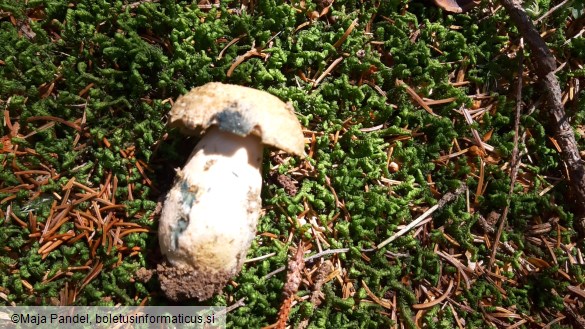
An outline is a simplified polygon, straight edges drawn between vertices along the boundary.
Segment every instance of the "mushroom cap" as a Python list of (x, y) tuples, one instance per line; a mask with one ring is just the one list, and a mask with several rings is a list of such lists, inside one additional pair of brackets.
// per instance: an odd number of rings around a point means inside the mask
[(434, 0), (435, 4), (439, 7), (446, 11), (456, 13), (463, 13), (468, 11), (479, 4), (480, 0)]
[(300, 156), (304, 155), (304, 138), (301, 126), (295, 114), (291, 103), (285, 103), (275, 96), (264, 91), (242, 86), (212, 82), (199, 87), (195, 87), (191, 91), (177, 99), (170, 112), (170, 126), (179, 128), (183, 133), (192, 135), (202, 133), (210, 127), (215, 125), (221, 130), (245, 137), (251, 133), (260, 137), (263, 144), (269, 145)]

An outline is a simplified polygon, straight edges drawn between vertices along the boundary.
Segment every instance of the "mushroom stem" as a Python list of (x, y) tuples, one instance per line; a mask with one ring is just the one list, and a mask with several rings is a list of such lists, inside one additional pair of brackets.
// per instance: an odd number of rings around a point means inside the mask
[(168, 261), (157, 265), (157, 271), (162, 290), (168, 298), (176, 301), (193, 298), (203, 300), (222, 290), (228, 281), (239, 272), (255, 234), (261, 207), (261, 181), (260, 166), (263, 145), (273, 146), (295, 155), (304, 156), (304, 138), (302, 128), (295, 114), (292, 103), (284, 103), (277, 97), (266, 92), (242, 86), (218, 83), (209, 83), (193, 89), (177, 99), (169, 114), (169, 126), (177, 127), (187, 134), (198, 134), (204, 130), (204, 136), (191, 155), (185, 167), (178, 171), (174, 184), (167, 195), (159, 223), (159, 240), (162, 253)]
[(251, 134), (243, 137), (212, 127), (204, 136), (193, 151), (183, 169), (178, 171), (174, 184), (165, 201), (161, 216), (159, 231), (159, 239), (162, 252), (173, 266), (191, 268), (200, 275), (224, 278), (226, 282), (234, 275), (238, 273), (245, 259), (247, 251), (255, 234), (261, 206), (260, 194), (262, 181), (261, 176), (262, 144), (260, 138)]

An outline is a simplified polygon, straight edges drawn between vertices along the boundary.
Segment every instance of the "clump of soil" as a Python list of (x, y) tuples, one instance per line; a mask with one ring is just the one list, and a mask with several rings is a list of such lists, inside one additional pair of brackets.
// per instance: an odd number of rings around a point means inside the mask
[(136, 280), (143, 283), (147, 283), (152, 277), (154, 273), (153, 274), (154, 271), (153, 270), (149, 270), (143, 267), (139, 269), (138, 269), (135, 274), (136, 274)]
[(297, 195), (298, 189), (296, 185), (296, 181), (290, 177), (282, 174), (281, 174), (277, 176), (277, 182), (284, 188), (286, 193), (292, 196), (293, 196)]
[(217, 293), (221, 291), (231, 278), (230, 273), (205, 273), (195, 269), (183, 267), (181, 268), (175, 267), (165, 262), (157, 265), (157, 271), (161, 289), (167, 298), (175, 302), (190, 299), (196, 299), (200, 301), (208, 299)]

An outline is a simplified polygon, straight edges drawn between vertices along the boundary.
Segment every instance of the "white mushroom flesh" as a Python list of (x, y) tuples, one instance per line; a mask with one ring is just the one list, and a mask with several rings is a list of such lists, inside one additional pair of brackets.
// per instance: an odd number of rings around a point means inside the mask
[(261, 207), (260, 195), (262, 182), (260, 167), (263, 147), (259, 137), (252, 135), (241, 137), (214, 127), (208, 130), (190, 156), (184, 168), (178, 171), (174, 184), (165, 201), (160, 220), (159, 237), (162, 252), (173, 266), (194, 268), (202, 272), (235, 275), (241, 267), (256, 231), (256, 227)]

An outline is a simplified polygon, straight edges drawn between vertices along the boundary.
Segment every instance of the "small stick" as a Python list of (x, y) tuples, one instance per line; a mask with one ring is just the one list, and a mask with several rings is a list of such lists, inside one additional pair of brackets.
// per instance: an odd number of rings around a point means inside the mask
[[(342, 248), (338, 249), (331, 249), (325, 250), (314, 255), (304, 258), (304, 262), (310, 262), (314, 260), (315, 259), (320, 258), (327, 255), (342, 253), (349, 252), (350, 248)], [(285, 270), (286, 268), (287, 267), (283, 266), (274, 271), (267, 274), (263, 279), (267, 279)], [(368, 252), (376, 250), (374, 249), (363, 249), (360, 251), (364, 252)]]
[(54, 224), (52, 228), (51, 228), (45, 233), (43, 233), (43, 235), (41, 239), (42, 240), (52, 235), (66, 222), (69, 220), (69, 217), (67, 216), (69, 212), (72, 208), (73, 207), (69, 206), (65, 209), (54, 218), (52, 222), (56, 222), (58, 224)]
[(430, 308), (440, 303), (444, 300), (447, 299), (453, 287), (454, 282), (455, 281), (451, 280), (444, 294), (441, 296), (429, 302), (421, 304), (416, 304), (412, 305), (412, 308), (416, 310), (420, 310)]
[(267, 47), (270, 47), (271, 42), (282, 33), (282, 30), (271, 37), (268, 41), (266, 46), (262, 47), (255, 47), (254, 40), (252, 43), (252, 49), (248, 51), (244, 54), (240, 56), (236, 57), (236, 58), (228, 70), (226, 76), (230, 78), (234, 71), (238, 66), (249, 58), (254, 57), (260, 57), (263, 59), (267, 59), (269, 56), (269, 54), (261, 52)]
[(56, 122), (61, 123), (74, 129), (79, 132), (83, 131), (82, 130), (81, 127), (74, 123), (73, 123), (61, 118), (53, 116), (33, 116), (35, 117), (31, 117), (27, 118), (27, 122), (40, 121), (52, 121)]
[(343, 59), (343, 57), (340, 57), (333, 61), (333, 62), (315, 81), (313, 84), (313, 88), (314, 88), (331, 72)]
[(398, 232), (389, 238), (385, 240), (376, 246), (377, 250), (385, 246), (399, 237), (403, 235), (429, 216), (440, 207), (437, 203), (416, 219), (410, 223)]
[(248, 263), (257, 261), (266, 259), (276, 255), (275, 251), (274, 253), (273, 251), (272, 253), (254, 258), (248, 259), (245, 260), (244, 263)]
[(343, 35), (334, 45), (335, 48), (339, 48), (348, 37), (356, 26), (357, 26), (358, 22), (358, 21), (357, 17), (350, 25)]
[(565, 0), (560, 3), (552, 8), (536, 20), (535, 19), (534, 24), (537, 24), (544, 19), (549, 16), (555, 11), (566, 4), (568, 4), (566, 3), (572, 0)]
[(449, 262), (457, 268), (464, 280), (466, 285), (467, 290), (471, 289), (471, 284), (469, 278), (465, 272), (464, 265), (455, 258), (448, 254), (441, 251), (437, 251), (436, 253), (443, 258)]
[(362, 285), (368, 296), (377, 304), (387, 309), (391, 310), (395, 308), (395, 304), (390, 301), (387, 299), (381, 298), (375, 295), (369, 288), (364, 280), (362, 280)]
[(430, 114), (434, 116), (439, 116), (433, 112), (433, 111), (419, 95), (409, 86), (403, 81), (399, 79), (396, 80), (396, 85), (399, 86), (404, 86), (408, 94), (426, 111)]
[(83, 290), (84, 287), (91, 282), (94, 278), (98, 276), (98, 275), (101, 271), (103, 267), (103, 263), (99, 260), (97, 263), (88, 274), (83, 281), (79, 289), (79, 291)]
[(245, 35), (246, 34), (243, 34), (231, 40), (220, 52), (217, 58), (217, 60), (221, 60), (223, 57), (224, 52), (231, 46), (236, 43), (240, 41)]
[(465, 190), (466, 186), (462, 184), (454, 193), (446, 193), (437, 204), (430, 208), (424, 213), (412, 222), (395, 234), (389, 238), (385, 240), (376, 246), (376, 249), (380, 249), (404, 234), (410, 230), (415, 227), (429, 216), (438, 209), (444, 207), (446, 203), (447, 203), (453, 200)]
[(581, 236), (585, 236), (585, 167), (579, 153), (578, 145), (576, 141), (574, 132), (564, 108), (559, 82), (554, 72), (557, 68), (555, 58), (545, 42), (540, 35), (518, 0), (500, 0), (523, 38), (531, 50), (535, 71), (543, 88), (544, 96), (548, 104), (547, 109), (554, 134), (562, 150), (561, 155), (569, 173), (568, 181), (570, 182), (575, 198), (576, 209), (575, 214), (577, 221), (575, 225)]
[(228, 70), (226, 76), (230, 78), (232, 74), (236, 68), (238, 66), (242, 63), (249, 58), (254, 57), (260, 57), (264, 59), (268, 56), (268, 55), (264, 53), (263, 54), (261, 49), (257, 48), (252, 48), (252, 49), (248, 51), (244, 54), (240, 56), (237, 57)]
[(156, 2), (158, 2), (158, 0), (142, 0), (140, 1), (139, 1), (125, 5), (122, 6), (122, 10), (126, 10), (126, 8), (128, 8), (132, 9), (136, 8), (141, 5), (145, 3)]
[(132, 233), (148, 233), (149, 231), (149, 229), (143, 228), (137, 228), (135, 229), (130, 229), (125, 231), (121, 233), (119, 237), (121, 238)]
[(21, 227), (26, 228), (28, 225), (14, 214), (14, 212), (11, 212), (10, 215), (10, 217), (16, 221)]
[(245, 305), (245, 303), (246, 297), (244, 297), (240, 299), (233, 304), (226, 308), (226, 313), (228, 313), (240, 307)]
[(436, 100), (428, 99), (424, 99), (423, 97), (423, 101), (428, 105), (437, 105), (449, 103), (453, 102), (457, 100), (458, 99), (454, 97), (450, 97), (450, 98)]
[(349, 252), (350, 249), (348, 248), (341, 248), (339, 249), (331, 249), (325, 250), (314, 255), (308, 257), (303, 260), (306, 262), (310, 262), (315, 259), (320, 258), (326, 255), (341, 253)]
[[(518, 79), (516, 99), (516, 113), (514, 127), (515, 131), (514, 138), (514, 144), (511, 162), (511, 180), (508, 195), (508, 200), (510, 200), (511, 194), (512, 196), (520, 161), (519, 160), (518, 142), (519, 138), (519, 128), (522, 105), (522, 97), (523, 53), (524, 46), (523, 41), (521, 37), (520, 41), (519, 58)], [(491, 256), (489, 261), (488, 270), (491, 270), (496, 258), (497, 249), (499, 244), (502, 232), (505, 225), (510, 206), (510, 202), (508, 201), (501, 217), (495, 239), (492, 248)]]
[[(471, 131), (476, 143), (476, 145), (480, 147), (483, 153), (486, 151), (483, 145), (484, 144), (477, 130), (471, 127)], [(463, 104), (460, 108), (460, 110), (462, 113), (468, 125), (471, 126), (473, 125), (474, 121), (471, 116), (471, 115), (467, 109)]]

